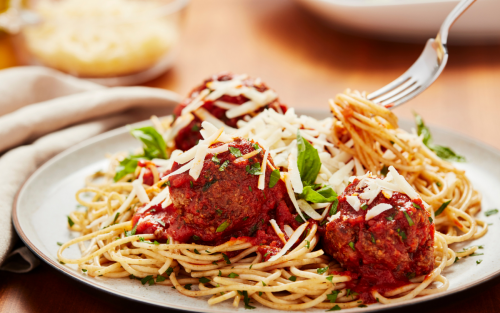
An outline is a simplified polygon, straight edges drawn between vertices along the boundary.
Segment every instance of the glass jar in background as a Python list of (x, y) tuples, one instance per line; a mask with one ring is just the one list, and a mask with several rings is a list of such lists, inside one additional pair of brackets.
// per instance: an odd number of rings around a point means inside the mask
[(29, 3), (28, 9), (37, 14), (40, 22), (30, 25), (24, 25), (20, 33), (14, 37), (16, 50), (22, 63), (27, 64), (48, 66), (66, 73), (108, 86), (135, 85), (155, 78), (171, 67), (179, 48), (182, 22), (184, 10), (189, 0), (36, 0)]

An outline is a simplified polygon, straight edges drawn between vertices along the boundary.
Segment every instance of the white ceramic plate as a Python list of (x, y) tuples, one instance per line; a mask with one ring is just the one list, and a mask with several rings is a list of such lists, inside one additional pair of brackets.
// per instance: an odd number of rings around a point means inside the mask
[[(402, 41), (413, 41), (425, 43), (426, 39), (435, 37), (443, 21), (459, 0), (295, 0), (312, 12), (338, 27), (344, 28), (353, 31), (387, 39)], [(455, 24), (450, 32), (450, 43), (472, 43), (497, 42), (500, 38), (500, 0), (478, 0), (460, 18)]]
[[(70, 276), (79, 282), (125, 298), (162, 307), (201, 312), (231, 312), (235, 310), (230, 300), (212, 307), (207, 305), (205, 298), (192, 298), (181, 295), (171, 288), (159, 285), (143, 286), (139, 281), (127, 279), (91, 278), (76, 270), (76, 266), (62, 265), (56, 259), (58, 247), (57, 242), (65, 242), (78, 235), (67, 230), (67, 215), (76, 207), (75, 192), (83, 186), (84, 177), (99, 170), (106, 168), (107, 163), (104, 157), (105, 153), (132, 150), (139, 146), (139, 142), (130, 136), (126, 128), (120, 128), (88, 140), (54, 157), (33, 174), (19, 193), (13, 213), (13, 222), (18, 233), (27, 246), (43, 260), (58, 270)], [(486, 281), (500, 274), (500, 249), (496, 248), (500, 232), (499, 214), (486, 217), (481, 212), (478, 217), (493, 224), (486, 236), (474, 242), (468, 242), (466, 246), (478, 244), (485, 245), (484, 256), (465, 258), (444, 272), (450, 283), (450, 288), (446, 292), (431, 296), (421, 297), (401, 304), (385, 305), (377, 304), (360, 309), (356, 308), (347, 311), (352, 312), (370, 312), (409, 305), (449, 295), (466, 289)], [(483, 210), (500, 207), (498, 192), (500, 184), (500, 153), (471, 139), (441, 129), (433, 129), (435, 142), (451, 146), (458, 152), (466, 156), (468, 162), (458, 165), (466, 170), (474, 186), (483, 193)], [(76, 258), (80, 256), (78, 249), (74, 246), (66, 250), (67, 256)], [(267, 312), (274, 311), (256, 304), (257, 309), (251, 312)], [(329, 113), (325, 112), (306, 112), (312, 116), (324, 116)], [(409, 129), (413, 124), (402, 121), (402, 127)], [(309, 310), (308, 312), (324, 312), (324, 310)], [(456, 245), (454, 248), (459, 249), (466, 245)], [(481, 264), (475, 264), (479, 258), (483, 260)], [(245, 311), (241, 306), (238, 311)]]

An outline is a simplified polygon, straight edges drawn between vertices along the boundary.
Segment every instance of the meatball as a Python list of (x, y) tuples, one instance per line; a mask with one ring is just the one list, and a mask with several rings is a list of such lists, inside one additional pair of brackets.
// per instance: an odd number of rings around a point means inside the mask
[[(196, 145), (197, 142), (202, 139), (200, 132), (202, 120), (195, 115), (195, 117), (188, 126), (180, 130), (175, 138), (175, 144), (176, 148), (185, 151)], [(182, 101), (174, 110), (175, 116), (180, 116), (183, 109), (195, 99), (199, 95), (201, 91), (207, 88), (207, 83), (214, 81), (229, 81), (238, 75), (226, 74), (213, 75), (213, 76), (207, 79), (199, 86), (193, 89), (187, 98)], [(227, 109), (222, 108), (214, 104), (214, 101), (204, 101), (203, 108), (230, 127), (237, 128), (237, 121), (244, 118), (247, 114), (233, 118), (227, 118), (226, 113)], [(240, 105), (250, 100), (242, 95), (233, 96), (224, 94), (215, 101), (221, 101), (231, 104)], [(260, 108), (255, 112), (250, 115), (268, 108), (272, 108), (279, 113), (285, 113), (287, 109), (285, 105), (280, 103), (277, 98), (265, 106)], [(264, 92), (269, 89), (266, 85), (251, 78), (247, 78), (243, 80), (244, 86), (253, 87), (260, 92)]]
[[(358, 188), (359, 179), (355, 179), (345, 190), (339, 198), (337, 215), (327, 224), (324, 239), (324, 247), (325, 251), (339, 261), (343, 267), (350, 271), (357, 273), (363, 281), (371, 285), (390, 284), (406, 281), (412, 277), (429, 273), (433, 269), (434, 263), (433, 245), (434, 241), (434, 227), (429, 214), (424, 208), (422, 201), (418, 199), (411, 200), (407, 195), (399, 192), (385, 193), (380, 192), (371, 204), (359, 197), (364, 188)], [(369, 210), (381, 203), (388, 203), (393, 207), (368, 220), (364, 218)], [(361, 206), (357, 212), (347, 201), (347, 196), (358, 196)]]
[[(258, 189), (258, 172), (264, 156), (264, 149), (249, 159), (240, 158), (239, 154), (244, 155), (252, 152), (259, 148), (257, 144), (237, 137), (234, 141), (229, 143), (230, 150), (219, 154), (207, 154), (205, 158), (203, 168), (197, 180), (193, 179), (187, 171), (170, 177), (167, 184), (170, 189), (170, 198), (173, 203), (164, 209), (159, 205), (153, 207), (145, 212), (138, 214), (134, 217), (134, 223), (142, 217), (137, 229), (137, 233), (154, 233), (158, 239), (166, 240), (169, 235), (181, 242), (193, 242), (213, 245), (223, 243), (234, 237), (250, 237), (259, 238), (259, 243), (268, 244), (272, 246), (280, 246), (280, 242), (268, 221), (275, 218), (280, 225), (289, 220), (291, 216), (288, 201), (286, 187), (283, 181), (279, 180), (275, 186), (269, 189), (269, 181), (272, 170), (268, 164), (266, 168), (264, 190)], [(177, 170), (182, 165), (175, 163), (170, 172)], [(269, 155), (268, 161), (273, 164), (272, 159)], [(223, 144), (215, 143), (212, 148)]]

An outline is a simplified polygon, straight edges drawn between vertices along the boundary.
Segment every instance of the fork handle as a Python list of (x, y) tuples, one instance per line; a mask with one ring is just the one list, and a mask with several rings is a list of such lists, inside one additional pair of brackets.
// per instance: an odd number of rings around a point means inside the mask
[(448, 33), (453, 24), (476, 0), (461, 0), (455, 7), (448, 15), (445, 20), (441, 26), (437, 37), (435, 38), (440, 38), (442, 44), (445, 45), (447, 44)]

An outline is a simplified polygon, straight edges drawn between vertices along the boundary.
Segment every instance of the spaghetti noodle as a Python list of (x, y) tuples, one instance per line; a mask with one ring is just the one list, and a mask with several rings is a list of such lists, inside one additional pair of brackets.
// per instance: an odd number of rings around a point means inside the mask
[[(393, 303), (444, 291), (450, 284), (443, 274), (444, 269), (460, 258), (473, 254), (478, 247), (473, 247), (463, 252), (456, 252), (449, 248), (448, 244), (476, 239), (484, 235), (488, 229), (485, 223), (474, 218), (481, 208), (481, 195), (471, 185), (464, 172), (438, 157), (423, 144), (419, 136), (399, 129), (395, 115), (386, 109), (369, 101), (360, 93), (347, 91), (329, 102), (334, 116), (321, 121), (306, 117), (299, 117), (290, 109), (286, 115), (277, 115), (273, 110), (265, 110), (250, 120), (237, 122), (239, 129), (229, 136), (246, 136), (259, 142), (266, 151), (262, 168), (265, 174), (266, 165), (276, 169), (267, 160), (267, 155), (272, 156), (299, 214), (304, 217), (301, 225), (294, 230), (287, 226), (277, 232), (285, 242), (282, 253), (268, 259), (250, 241), (236, 238), (219, 245), (188, 244), (176, 241), (170, 235), (166, 241), (159, 243), (156, 234), (137, 234), (132, 218), (136, 211), (159, 196), (167, 187), (158, 168), (171, 166), (170, 159), (147, 165), (152, 174), (152, 185), (143, 184), (143, 171), (141, 167), (114, 182), (115, 168), (125, 155), (110, 156), (111, 161), (109, 171), (92, 174), (86, 181), (86, 186), (77, 192), (76, 200), (88, 210), (71, 212), (70, 229), (83, 235), (62, 245), (58, 253), (59, 261), (76, 265), (90, 276), (138, 278), (144, 284), (173, 286), (178, 292), (191, 297), (208, 297), (208, 304), (213, 305), (230, 299), (236, 307), (242, 300), (246, 308), (252, 308), (250, 300), (274, 309), (285, 310), (303, 310), (309, 308), (336, 309), (365, 306), (359, 295), (346, 286), (352, 279), (337, 261), (326, 255), (321, 248), (319, 229), (330, 216), (331, 204), (309, 203), (296, 197), (293, 191), (297, 183), (287, 161), (294, 158), (294, 147), (300, 139), (293, 131), (301, 130), (306, 140), (313, 143), (323, 163), (315, 183), (329, 183), (339, 193), (343, 191), (352, 175), (362, 176), (367, 171), (384, 176), (384, 169), (394, 167), (411, 185), (426, 204), (435, 224), (434, 245), (434, 269), (427, 275), (411, 278), (408, 284), (388, 291), (372, 290), (372, 296), (382, 303)], [(79, 246), (82, 256), (77, 259), (63, 257), (64, 250), (75, 244)], [(173, 120), (161, 121), (154, 117), (156, 126), (167, 133)], [(209, 138), (211, 128), (207, 126), (205, 136)], [(312, 218), (311, 222), (304, 221), (306, 216)], [(178, 157), (182, 152), (172, 152)], [(227, 135), (219, 131), (219, 137)]]

